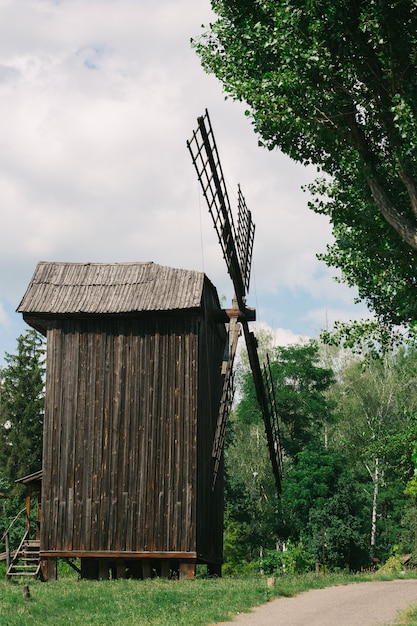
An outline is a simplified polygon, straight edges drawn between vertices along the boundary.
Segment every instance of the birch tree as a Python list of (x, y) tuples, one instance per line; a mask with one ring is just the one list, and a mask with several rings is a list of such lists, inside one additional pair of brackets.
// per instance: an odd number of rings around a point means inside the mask
[[(378, 520), (380, 493), (381, 487), (385, 487), (386, 473), (392, 458), (388, 462), (387, 453), (390, 439), (408, 428), (409, 415), (417, 410), (417, 399), (415, 391), (417, 378), (414, 366), (410, 368), (410, 362), (415, 363), (414, 351), (408, 354), (402, 350), (395, 353), (384, 353), (381, 358), (368, 361), (355, 360), (342, 371), (338, 391), (339, 399), (338, 408), (343, 417), (338, 431), (339, 445), (350, 452), (352, 458), (363, 465), (371, 483), (370, 498), (372, 505), (369, 536), (371, 556), (376, 556), (378, 545)], [(411, 461), (412, 442), (410, 440), (408, 455)]]

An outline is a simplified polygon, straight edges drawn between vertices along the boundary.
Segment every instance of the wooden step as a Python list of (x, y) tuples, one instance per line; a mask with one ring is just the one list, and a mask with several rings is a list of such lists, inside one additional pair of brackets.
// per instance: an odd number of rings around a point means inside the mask
[(7, 576), (35, 576), (39, 573), (40, 565), (39, 563), (36, 565), (14, 565), (10, 567), (7, 573)]
[(15, 577), (38, 577), (40, 570), (40, 560), (39, 556), (40, 544), (39, 540), (26, 539), (24, 538), (21, 543), (19, 549), (15, 554), (6, 574), (6, 578)]

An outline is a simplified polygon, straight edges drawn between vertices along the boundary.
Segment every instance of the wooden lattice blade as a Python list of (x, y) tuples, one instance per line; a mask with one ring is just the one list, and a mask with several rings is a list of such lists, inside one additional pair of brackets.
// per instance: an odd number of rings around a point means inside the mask
[(198, 118), (198, 125), (187, 145), (193, 161), (202, 190), (207, 202), (229, 272), (232, 279), (239, 307), (242, 311), (244, 307), (244, 299), (249, 283), (254, 230), (254, 225), (240, 189), (238, 193), (239, 214), (238, 225), (238, 231), (236, 232), (228, 195), (218, 152), (210, 120), (206, 109), (205, 115)]
[(234, 386), (233, 365), (240, 333), (240, 325), (235, 318), (231, 318), (229, 325), (229, 350), (228, 359), (226, 363), (223, 386), (216, 429), (212, 452), (212, 456), (214, 460), (212, 488), (214, 490), (217, 478), (224, 445), (225, 431), (233, 400), (234, 394)]
[(246, 294), (249, 290), (252, 257), (254, 240), (255, 226), (253, 222), (251, 213), (247, 207), (246, 202), (239, 184), (238, 189), (238, 218), (237, 241), (238, 252), (241, 271), (245, 286)]
[(262, 414), (271, 464), (278, 494), (281, 494), (282, 470), (281, 450), (279, 438), (279, 432), (277, 415), (273, 413), (273, 407), (275, 403), (271, 400), (269, 392), (265, 384), (259, 360), (257, 348), (257, 341), (254, 334), (250, 330), (247, 322), (243, 321), (242, 326), (246, 344), (250, 365), (252, 372), (256, 393)]

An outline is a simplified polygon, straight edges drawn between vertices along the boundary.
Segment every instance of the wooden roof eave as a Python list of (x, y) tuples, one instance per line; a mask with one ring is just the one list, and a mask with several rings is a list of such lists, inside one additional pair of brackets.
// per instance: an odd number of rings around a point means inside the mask
[(120, 319), (133, 318), (148, 319), (157, 317), (164, 318), (182, 316), (198, 317), (202, 315), (203, 309), (199, 307), (184, 309), (141, 311), (135, 311), (103, 314), (78, 312), (79, 313), (39, 313), (35, 312), (23, 313), (23, 318), (26, 323), (40, 332), (46, 337), (48, 328), (52, 326), (56, 321), (74, 319), (80, 320), (82, 319), (87, 320)]
[(14, 482), (25, 484), (25, 485), (37, 482), (41, 483), (43, 474), (43, 470), (40, 470), (36, 472), (18, 479)]

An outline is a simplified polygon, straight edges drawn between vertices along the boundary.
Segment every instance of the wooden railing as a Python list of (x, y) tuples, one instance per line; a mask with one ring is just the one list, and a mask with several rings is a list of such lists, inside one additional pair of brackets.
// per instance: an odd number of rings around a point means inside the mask
[[(10, 565), (12, 557), (12, 550), (10, 546), (10, 532), (16, 522), (20, 517), (24, 513), (26, 513), (26, 506), (17, 514), (7, 529), (2, 537), (1, 536), (0, 543), (4, 541), (5, 545), (6, 565), (8, 570)], [(29, 528), (30, 524), (30, 519), (26, 516), (26, 527)]]

